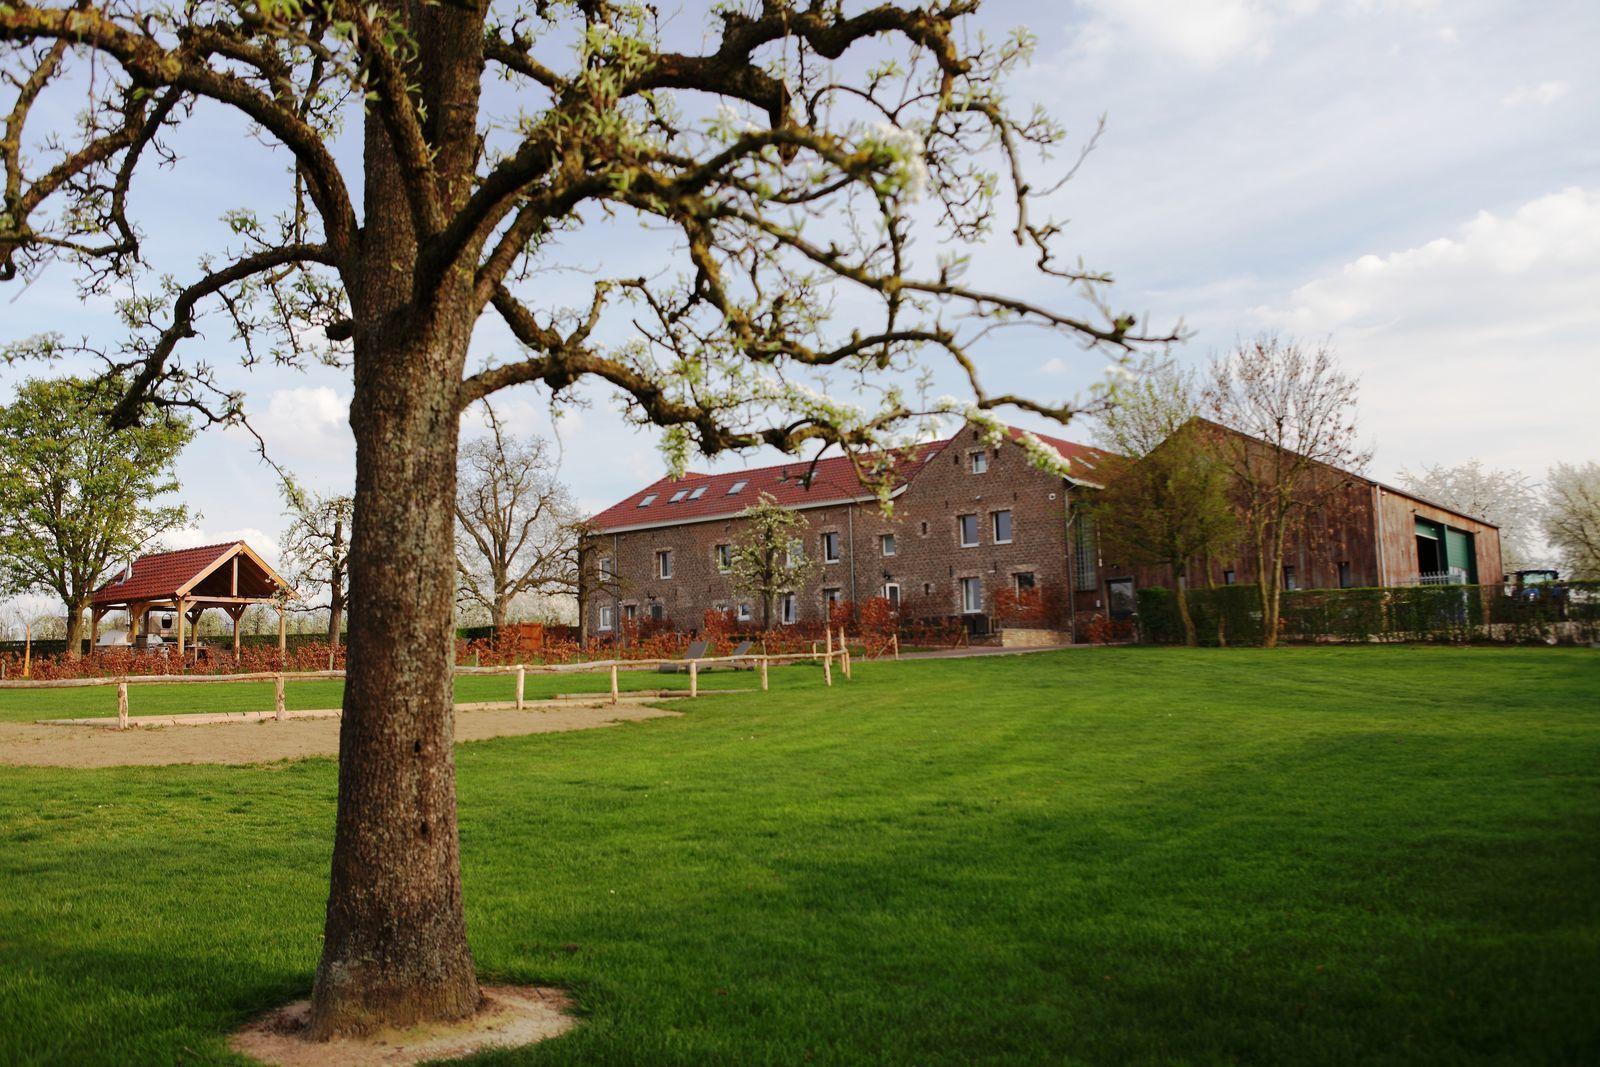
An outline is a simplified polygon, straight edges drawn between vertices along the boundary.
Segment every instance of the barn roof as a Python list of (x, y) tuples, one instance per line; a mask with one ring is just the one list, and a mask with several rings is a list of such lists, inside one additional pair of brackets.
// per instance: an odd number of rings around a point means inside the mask
[[(766, 491), (783, 507), (802, 508), (874, 499), (874, 490), (861, 478), (848, 456), (830, 456), (814, 461), (796, 459), (778, 464), (718, 474), (687, 473), (679, 478), (663, 477), (595, 515), (589, 523), (604, 533), (738, 516)], [(895, 480), (900, 488), (907, 484), (956, 437), (950, 437), (913, 446), (899, 455), (895, 464)], [(1094, 466), (1107, 455), (1098, 449), (1040, 434), (1033, 435), (1068, 458), (1075, 473), (1092, 480)], [(1013, 441), (1025, 431), (1008, 427)]]
[[(293, 588), (243, 542), (237, 541), (140, 556), (127, 570), (98, 589), (92, 598), (95, 606), (174, 600), (181, 596), (205, 599), (209, 596), (266, 600), (282, 593), (293, 594)], [(239, 561), (237, 587), (233, 582), (233, 568), (223, 566), (236, 557)]]

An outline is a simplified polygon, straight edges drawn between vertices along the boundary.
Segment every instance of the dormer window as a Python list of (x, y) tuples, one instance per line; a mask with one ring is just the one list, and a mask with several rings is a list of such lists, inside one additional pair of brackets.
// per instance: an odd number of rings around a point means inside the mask
[(638, 503), (637, 506), (642, 508), (651, 505), (657, 498), (657, 494), (646, 494)]
[(674, 492), (668, 501), (671, 503), (677, 503), (684, 499), (688, 492), (689, 491), (681, 489)]
[(746, 480), (739, 480), (732, 484), (727, 491), (727, 495), (734, 495), (742, 491), (748, 484)]

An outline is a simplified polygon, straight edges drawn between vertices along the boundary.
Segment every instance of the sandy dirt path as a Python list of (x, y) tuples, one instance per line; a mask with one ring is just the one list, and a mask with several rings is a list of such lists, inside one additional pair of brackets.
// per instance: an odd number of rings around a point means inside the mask
[[(120, 731), (95, 727), (0, 722), (0, 764), (84, 768), (181, 764), (250, 764), (337, 754), (339, 721), (337, 717), (139, 728)], [(616, 705), (595, 703), (531, 706), (526, 710), (458, 708), (455, 719), (457, 743), (500, 737), (587, 729), (680, 714), (674, 711), (626, 702)]]

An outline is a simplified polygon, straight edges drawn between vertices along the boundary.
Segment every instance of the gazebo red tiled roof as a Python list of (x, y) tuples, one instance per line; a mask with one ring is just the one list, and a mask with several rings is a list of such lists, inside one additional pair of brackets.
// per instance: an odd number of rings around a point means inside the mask
[[(92, 597), (96, 607), (172, 601), (188, 596), (198, 599), (246, 599), (264, 601), (294, 590), (242, 540), (140, 556), (128, 571), (102, 586)], [(239, 560), (237, 580), (230, 568), (223, 566), (233, 559)]]

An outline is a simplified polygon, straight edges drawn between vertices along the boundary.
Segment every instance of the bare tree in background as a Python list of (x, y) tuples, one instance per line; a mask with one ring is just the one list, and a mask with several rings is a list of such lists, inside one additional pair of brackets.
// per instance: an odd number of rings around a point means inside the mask
[(1544, 507), (1537, 485), (1532, 479), (1518, 471), (1486, 467), (1477, 458), (1454, 466), (1435, 465), (1425, 466), (1416, 471), (1402, 468), (1397, 479), (1401, 487), (1424, 498), (1499, 527), (1503, 567), (1508, 573), (1537, 566), (1536, 549)]
[(285, 495), (290, 523), (282, 537), (281, 560), (288, 571), (287, 575), (302, 595), (326, 593), (328, 600), (327, 637), (331, 647), (338, 647), (349, 591), (349, 564), (354, 501), (350, 495), (313, 495), (291, 484), (286, 484)]
[(489, 435), (465, 443), (460, 450), (456, 504), (457, 527), (457, 563), (461, 602), (486, 609), (496, 629), (506, 625), (513, 601), (524, 594), (577, 593), (578, 513), (567, 488), (558, 480), (553, 449), (539, 436), (520, 438), (508, 433), (491, 405), (483, 403)]
[(1544, 528), (1546, 538), (1559, 555), (1565, 576), (1577, 580), (1600, 580), (1600, 463), (1591, 461), (1580, 464), (1557, 463), (1547, 474), (1547, 495)]
[(1355, 422), (1358, 382), (1340, 371), (1331, 344), (1308, 345), (1270, 335), (1245, 343), (1213, 362), (1203, 394), (1203, 409), (1212, 420), (1237, 433), (1215, 433), (1217, 455), (1228, 467), (1242, 525), (1241, 538), (1254, 554), (1261, 602), (1264, 646), (1277, 645), (1285, 546), (1291, 536), (1312, 532), (1313, 515), (1333, 506), (1350, 482), (1348, 475), (1363, 471), (1372, 455), (1358, 440)]

